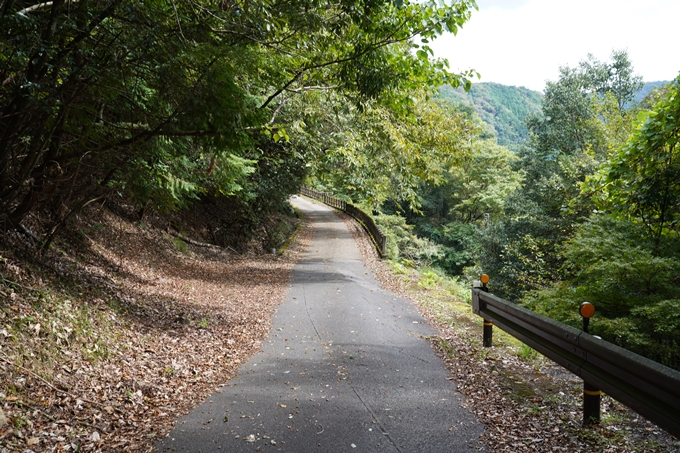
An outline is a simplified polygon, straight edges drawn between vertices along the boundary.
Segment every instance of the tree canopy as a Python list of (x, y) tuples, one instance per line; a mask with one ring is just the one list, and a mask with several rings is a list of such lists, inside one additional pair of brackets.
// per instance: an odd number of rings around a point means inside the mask
[(312, 0), (243, 2), (237, 1), (204, 2), (200, 0), (152, 1), (63, 0), (41, 3), (7, 0), (0, 2), (0, 209), (0, 216), (7, 226), (19, 223), (32, 211), (51, 212), (54, 229), (81, 206), (114, 191), (123, 191), (163, 209), (171, 209), (209, 192), (248, 197), (248, 184), (262, 168), (290, 156), (304, 169), (304, 160), (284, 143), (289, 137), (279, 115), (294, 96), (317, 90), (333, 90), (361, 110), (367, 100), (397, 111), (409, 103), (410, 88), (444, 83), (468, 85), (471, 72), (452, 74), (444, 61), (433, 59), (427, 41), (446, 31), (456, 31), (470, 16), (475, 1), (461, 0), (452, 3), (366, 0), (320, 2)]
[(602, 195), (599, 199), (601, 208), (640, 222), (648, 228), (655, 238), (659, 238), (666, 233), (674, 233), (678, 231), (680, 216), (680, 150), (678, 146), (680, 139), (680, 77), (669, 86), (665, 95), (651, 110), (640, 111), (637, 116), (637, 126), (624, 146), (603, 166), (598, 176), (592, 180), (601, 185)]

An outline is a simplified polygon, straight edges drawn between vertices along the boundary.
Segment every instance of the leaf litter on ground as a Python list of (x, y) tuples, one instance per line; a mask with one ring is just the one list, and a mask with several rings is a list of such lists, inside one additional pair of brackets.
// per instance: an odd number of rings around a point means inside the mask
[[(287, 290), (290, 272), (300, 252), (310, 242), (312, 229), (305, 227), (284, 256), (237, 254), (227, 249), (178, 244), (165, 228), (129, 221), (107, 212), (81, 220), (77, 227), (86, 230), (79, 239), (85, 244), (85, 251), (63, 240), (37, 265), (24, 258), (35, 251), (19, 236), (3, 238), (0, 262), (0, 452), (37, 451), (148, 452), (156, 440), (168, 433), (176, 419), (219, 389), (245, 360), (258, 350), (269, 329), (271, 315)], [(464, 395), (467, 407), (487, 427), (482, 442), (490, 452), (678, 452), (678, 441), (612, 399), (604, 397), (602, 426), (584, 429), (580, 423), (580, 381), (544, 359), (521, 360), (511, 349), (503, 346), (489, 350), (481, 347), (481, 326), (468, 316), (443, 317), (430, 302), (432, 291), (391, 272), (388, 265), (380, 260), (360, 225), (341, 214), (355, 236), (369, 268), (387, 289), (413, 300), (440, 335), (430, 340), (450, 371), (450, 379)], [(459, 429), (454, 419), (450, 429)]]
[(0, 259), (0, 452), (31, 451), (146, 452), (160, 436), (167, 435), (175, 420), (217, 390), (233, 375), (237, 367), (258, 350), (270, 327), (270, 317), (288, 289), (290, 271), (311, 236), (311, 229), (303, 224), (296, 241), (282, 255), (239, 253), (226, 249), (185, 244), (180, 249), (164, 227), (134, 222), (104, 210), (88, 217), (86, 212), (74, 227), (87, 233), (62, 239), (42, 258), (25, 259), (36, 252), (20, 235), (3, 237)]

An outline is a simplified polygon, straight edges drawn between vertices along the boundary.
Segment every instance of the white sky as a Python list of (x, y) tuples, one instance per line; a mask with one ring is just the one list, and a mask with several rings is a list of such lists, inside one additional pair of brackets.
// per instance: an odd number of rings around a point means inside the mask
[(436, 56), (448, 58), (451, 70), (476, 69), (481, 75), (481, 82), (495, 82), (507, 85), (523, 86), (542, 92), (546, 80), (557, 80), (559, 66), (575, 66), (590, 53), (602, 61), (608, 61), (613, 49), (627, 49), (635, 70), (645, 81), (672, 80), (680, 73), (680, 0), (476, 0), (480, 11), (473, 11), (471, 20), (455, 35), (447, 33), (431, 44)]

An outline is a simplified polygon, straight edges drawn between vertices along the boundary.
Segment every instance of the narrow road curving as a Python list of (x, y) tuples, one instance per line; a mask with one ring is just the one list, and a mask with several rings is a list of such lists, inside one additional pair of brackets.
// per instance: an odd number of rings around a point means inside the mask
[(293, 271), (288, 299), (277, 310), (270, 334), (261, 351), (240, 367), (238, 375), (177, 423), (170, 435), (156, 445), (155, 450), (163, 452), (233, 452), (278, 451), (296, 453), (319, 452), (448, 452), (485, 451), (478, 440), (484, 429), (465, 408), (463, 399), (447, 376), (447, 371), (424, 337), (435, 333), (409, 301), (383, 290), (365, 267), (354, 240), (344, 223), (330, 208), (296, 196), (292, 203), (312, 219), (314, 239)]

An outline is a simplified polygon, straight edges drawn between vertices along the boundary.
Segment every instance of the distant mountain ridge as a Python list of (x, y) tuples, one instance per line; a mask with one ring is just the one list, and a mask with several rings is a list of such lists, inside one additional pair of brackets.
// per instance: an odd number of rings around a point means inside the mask
[[(475, 83), (467, 94), (462, 88), (455, 89), (449, 86), (440, 87), (440, 98), (456, 102), (462, 109), (474, 109), (484, 122), (493, 128), (499, 144), (516, 151), (529, 139), (529, 132), (524, 122), (529, 114), (541, 114), (542, 93), (522, 87), (509, 86), (491, 82)], [(641, 101), (653, 90), (666, 84), (671, 81), (654, 81), (645, 83), (642, 89), (636, 95), (634, 101), (636, 103)]]
[(641, 102), (644, 98), (648, 94), (653, 90), (671, 82), (669, 81), (654, 81), (650, 82), (645, 82), (643, 88), (637, 92), (634, 101), (637, 102)]
[(449, 99), (465, 106), (472, 106), (483, 121), (493, 127), (496, 133), (498, 143), (515, 150), (529, 138), (529, 133), (525, 124), (526, 116), (532, 113), (540, 113), (542, 96), (540, 92), (534, 91), (523, 87), (509, 86), (491, 82), (475, 83), (467, 94), (462, 88), (456, 89), (446, 85), (440, 89), (440, 94), (443, 99)]

